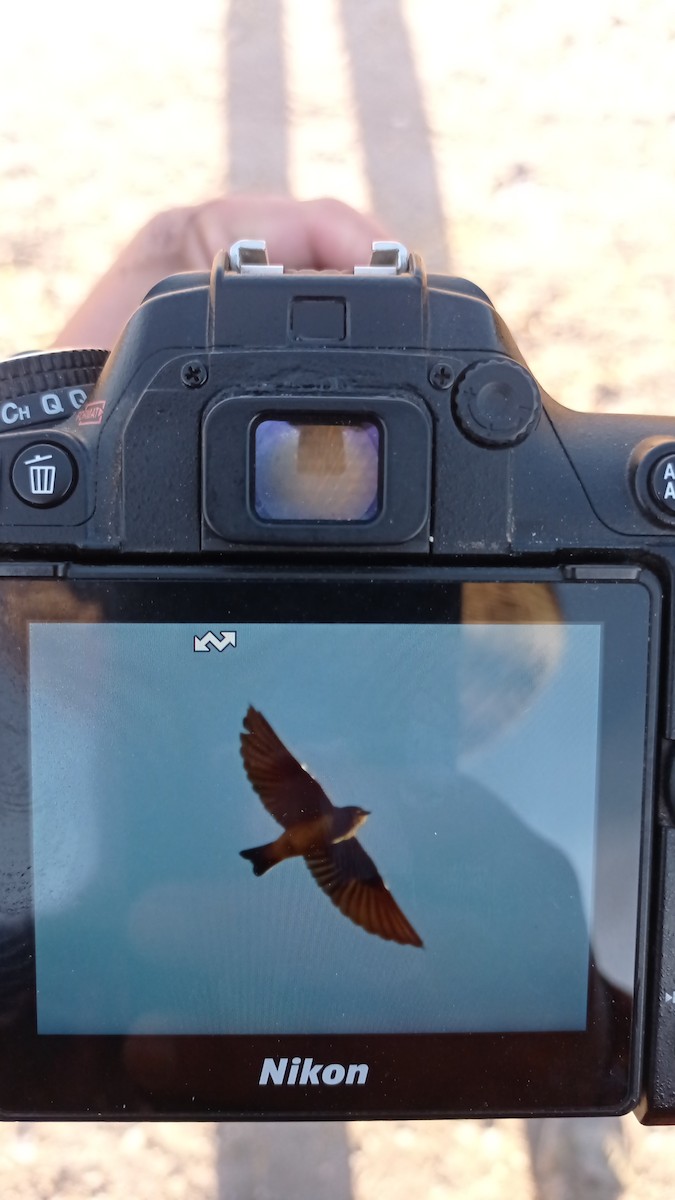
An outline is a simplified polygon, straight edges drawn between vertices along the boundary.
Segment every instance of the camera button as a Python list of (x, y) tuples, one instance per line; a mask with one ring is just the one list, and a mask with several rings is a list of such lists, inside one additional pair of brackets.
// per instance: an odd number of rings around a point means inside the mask
[(669, 454), (659, 459), (652, 468), (649, 478), (650, 490), (654, 499), (661, 509), (668, 513), (675, 514), (675, 454)]
[(34, 507), (44, 507), (53, 506), (64, 501), (73, 489), (76, 479), (76, 467), (72, 456), (62, 447), (53, 443), (43, 442), (32, 444), (20, 452), (12, 464), (11, 479), (14, 490), (21, 500)]

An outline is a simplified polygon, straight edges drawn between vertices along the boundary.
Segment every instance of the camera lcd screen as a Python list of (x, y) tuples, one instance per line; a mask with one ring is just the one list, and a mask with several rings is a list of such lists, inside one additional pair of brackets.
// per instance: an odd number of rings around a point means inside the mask
[[(582, 1029), (586, 1022), (595, 829), (601, 631), (598, 625), (537, 626), (530, 651), (514, 626), (412, 625), (261, 625), (238, 622), (233, 630), (159, 624), (31, 624), (30, 633), (33, 837), (39, 1033), (399, 1033)], [(240, 851), (274, 843), (287, 825), (300, 845), (339, 835), (345, 806), (359, 806), (370, 814), (352, 837), (331, 844), (320, 869), (296, 854), (291, 837), (251, 862)], [(340, 909), (320, 887), (324, 872), (339, 893), (352, 886)], [(490, 689), (489, 726), (481, 706), (481, 689)], [(308, 779), (313, 778), (326, 799), (315, 806)], [(367, 854), (383, 882), (365, 878)], [(486, 627), (492, 652), (479, 663)], [(363, 853), (351, 858), (354, 836)]]
[[(256, 1062), (279, 1064), (312, 1038), (362, 1047), (374, 1037), (402, 1045), (431, 1034), (463, 1048), (475, 1039), (592, 1038), (598, 992), (608, 1008), (630, 1012), (636, 968), (649, 613), (648, 589), (554, 584), (443, 584), (426, 589), (352, 586), (329, 590), (307, 583), (304, 609), (287, 580), (271, 602), (269, 585), (97, 583), (39, 582), (44, 601), (31, 613), (29, 584), (7, 583), (10, 615), (25, 605), (21, 663), (5, 617), (3, 661), (25, 693), (11, 692), (15, 727), (24, 727), (30, 850), (5, 907), (10, 929), (30, 896), (34, 949), (33, 1037), (37, 1043), (213, 1042), (277, 1048)], [(10, 791), (21, 792), (22, 755), (15, 755)]]

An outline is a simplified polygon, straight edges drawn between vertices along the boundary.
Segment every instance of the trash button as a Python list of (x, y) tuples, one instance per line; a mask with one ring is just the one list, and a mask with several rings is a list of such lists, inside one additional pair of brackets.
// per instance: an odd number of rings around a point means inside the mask
[(11, 477), (13, 488), (21, 500), (33, 506), (46, 507), (59, 504), (72, 492), (76, 479), (76, 468), (74, 460), (63, 447), (44, 442), (31, 445), (23, 450), (15, 459), (12, 466)]

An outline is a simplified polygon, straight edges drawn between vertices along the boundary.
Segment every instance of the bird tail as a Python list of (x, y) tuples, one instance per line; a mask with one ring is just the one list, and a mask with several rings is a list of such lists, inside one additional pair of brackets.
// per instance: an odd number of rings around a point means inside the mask
[(274, 866), (279, 860), (274, 851), (274, 842), (269, 844), (258, 846), (253, 848), (240, 851), (241, 857), (252, 863), (254, 876), (261, 876)]

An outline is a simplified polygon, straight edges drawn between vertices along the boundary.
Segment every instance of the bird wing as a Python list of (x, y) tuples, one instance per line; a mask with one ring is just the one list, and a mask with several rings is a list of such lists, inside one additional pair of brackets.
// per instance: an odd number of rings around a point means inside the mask
[(286, 829), (302, 821), (313, 820), (332, 811), (333, 805), (319, 784), (290, 753), (261, 713), (250, 706), (243, 721), (245, 731), (240, 736), (242, 757), (247, 776), (268, 812)]
[(315, 880), (341, 912), (356, 924), (386, 940), (422, 947), (423, 942), (407, 919), (384, 882), (375, 865), (356, 838), (350, 838), (332, 844), (323, 855), (306, 856), (305, 860)]

